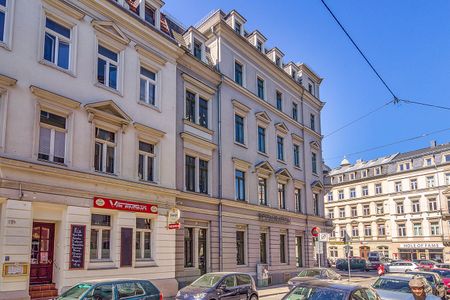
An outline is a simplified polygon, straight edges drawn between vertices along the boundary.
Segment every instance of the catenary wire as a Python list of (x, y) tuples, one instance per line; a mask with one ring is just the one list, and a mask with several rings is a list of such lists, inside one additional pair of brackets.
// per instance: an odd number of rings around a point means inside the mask
[(448, 110), (450, 110), (450, 107), (448, 107), (437, 105), (426, 103), (411, 100), (403, 99), (398, 99), (398, 101), (403, 102), (409, 104), (415, 104), (425, 106), (441, 109)]

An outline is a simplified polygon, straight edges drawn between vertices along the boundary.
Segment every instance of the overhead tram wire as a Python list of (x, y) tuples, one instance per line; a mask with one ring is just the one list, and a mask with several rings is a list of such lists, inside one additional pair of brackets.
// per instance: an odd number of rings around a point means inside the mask
[(403, 99), (398, 99), (398, 101), (403, 102), (409, 104), (413, 104), (425, 106), (441, 109), (448, 110), (450, 110), (450, 107), (441, 106), (427, 103), (420, 102), (411, 100)]
[[(443, 129), (434, 131), (426, 133), (413, 137), (405, 139), (395, 141), (384, 145), (373, 147), (363, 150), (347, 154), (344, 155), (348, 157), (380, 149), (405, 142), (414, 140), (422, 138), (439, 133), (447, 131), (450, 131), (450, 127)], [(325, 158), (325, 160), (329, 160), (342, 158), (344, 156), (340, 155), (342, 156), (337, 156), (329, 158)]]

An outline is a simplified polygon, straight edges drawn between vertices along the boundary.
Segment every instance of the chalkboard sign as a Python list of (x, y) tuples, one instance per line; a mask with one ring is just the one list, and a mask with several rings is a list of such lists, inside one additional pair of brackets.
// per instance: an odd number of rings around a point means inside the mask
[(86, 225), (71, 225), (70, 244), (70, 252), (69, 269), (84, 269), (85, 246), (86, 230)]

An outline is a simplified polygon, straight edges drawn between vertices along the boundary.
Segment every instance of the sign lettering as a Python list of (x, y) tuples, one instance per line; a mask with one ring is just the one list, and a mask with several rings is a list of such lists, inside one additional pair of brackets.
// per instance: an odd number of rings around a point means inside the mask
[(77, 225), (71, 224), (70, 245), (69, 269), (84, 269), (84, 262), (86, 231), (86, 225)]
[(158, 206), (156, 205), (143, 203), (135, 202), (120, 200), (110, 199), (108, 198), (94, 197), (94, 207), (98, 208), (111, 209), (129, 211), (135, 212), (139, 212), (153, 214), (158, 214)]

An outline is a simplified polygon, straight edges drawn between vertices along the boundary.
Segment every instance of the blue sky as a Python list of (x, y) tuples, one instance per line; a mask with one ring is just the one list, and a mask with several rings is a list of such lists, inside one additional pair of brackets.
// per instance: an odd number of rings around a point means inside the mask
[[(220, 8), (226, 12), (234, 8), (247, 19), (246, 30), (258, 29), (268, 38), (267, 47), (278, 46), (285, 54), (285, 61), (305, 62), (324, 79), (321, 88), (321, 99), (327, 103), (322, 112), (322, 131), (324, 135), (389, 101), (392, 97), (372, 72), (325, 9), (319, 0), (259, 1), (167, 0), (164, 9), (187, 26), (194, 24), (214, 9)], [(326, 0), (328, 5), (394, 91), (399, 98), (414, 100), (450, 107), (450, 0), (426, 0), (374, 0), (370, 1), (350, 0)], [(450, 127), (450, 111), (407, 104), (391, 105), (323, 140), (323, 155), (326, 163), (333, 167), (337, 166), (344, 155), (410, 138)], [(360, 158), (366, 160), (397, 152), (403, 152), (429, 146), (431, 139), (441, 143), (450, 143), (450, 130), (432, 135), (347, 157), (352, 162)]]

